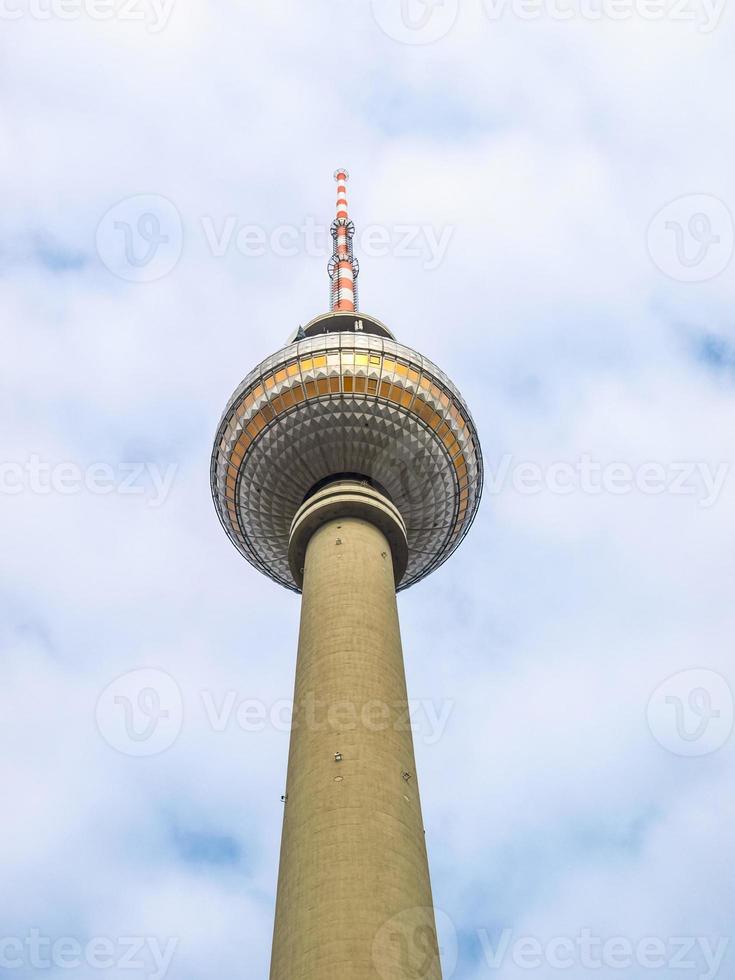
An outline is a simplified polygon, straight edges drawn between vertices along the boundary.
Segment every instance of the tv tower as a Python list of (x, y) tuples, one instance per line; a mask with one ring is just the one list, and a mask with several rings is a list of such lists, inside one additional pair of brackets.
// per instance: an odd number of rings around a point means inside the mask
[(354, 227), (348, 216), (345, 169), (336, 170), (337, 207), (332, 229), (335, 251), (329, 263), (331, 311), (314, 318), (285, 345), (251, 371), (230, 398), (217, 430), (211, 461), (211, 486), (217, 514), (230, 540), (250, 563), (278, 583), (302, 595), (295, 688), (270, 979), (280, 980), (441, 980), (441, 971), (407, 697), (396, 594), (425, 577), (452, 554), (468, 530), (479, 506), (483, 475), (481, 448), (473, 420), (457, 388), (428, 358), (397, 342), (385, 324), (357, 309), (358, 264), (353, 255)]

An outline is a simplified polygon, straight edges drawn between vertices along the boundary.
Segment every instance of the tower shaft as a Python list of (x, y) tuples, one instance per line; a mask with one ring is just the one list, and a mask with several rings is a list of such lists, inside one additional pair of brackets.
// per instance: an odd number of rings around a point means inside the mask
[(369, 502), (335, 505), (333, 492), (323, 491), (315, 505), (310, 504), (311, 529), (300, 533), (307, 538), (303, 563), (303, 592), (294, 703), (271, 973), (273, 980), (441, 980), (429, 875), (410, 724), (396, 598), (391, 529), (388, 500), (373, 490), (359, 491)]

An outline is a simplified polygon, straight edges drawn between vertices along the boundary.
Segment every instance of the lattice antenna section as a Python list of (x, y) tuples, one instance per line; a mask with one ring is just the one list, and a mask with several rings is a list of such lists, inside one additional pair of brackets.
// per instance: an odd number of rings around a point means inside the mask
[(334, 244), (334, 251), (328, 266), (331, 283), (330, 292), (330, 310), (335, 311), (356, 311), (358, 307), (357, 279), (359, 272), (359, 264), (353, 253), (354, 224), (349, 219), (346, 192), (346, 182), (349, 177), (348, 170), (338, 169), (334, 175), (337, 185), (336, 217), (331, 227)]

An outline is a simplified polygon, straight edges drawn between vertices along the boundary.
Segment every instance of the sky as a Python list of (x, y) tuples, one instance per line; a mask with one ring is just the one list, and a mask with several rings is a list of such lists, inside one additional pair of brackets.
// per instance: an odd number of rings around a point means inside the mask
[(2, 309), (2, 494), (0, 840), (0, 964), (10, 978), (260, 979), (268, 975), (299, 602), (245, 563), (220, 530), (209, 493), (209, 453), (221, 410), (243, 376), (328, 303), (326, 230), (334, 212), (334, 168), (347, 166), (363, 308), (441, 366), (463, 392), (481, 432), (486, 488), (475, 526), (453, 558), (398, 599), (445, 980), (515, 980), (526, 976), (731, 978), (734, 967), (733, 637), (735, 350), (733, 11), (719, 0), (396, 0), (265, 4), (183, 0), (0, 0), (0, 305)]

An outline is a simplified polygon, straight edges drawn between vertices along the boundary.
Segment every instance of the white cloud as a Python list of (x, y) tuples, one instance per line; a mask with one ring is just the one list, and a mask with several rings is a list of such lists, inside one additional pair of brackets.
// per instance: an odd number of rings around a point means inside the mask
[[(266, 973), (287, 747), (283, 732), (212, 731), (201, 708), (202, 690), (274, 703), (291, 695), (299, 604), (244, 564), (219, 529), (207, 490), (211, 437), (228, 395), (248, 370), (327, 303), (326, 262), (318, 255), (212, 256), (201, 220), (275, 226), (331, 218), (334, 166), (349, 166), (351, 207), (358, 226), (412, 224), (453, 230), (446, 256), (435, 271), (401, 255), (362, 259), (361, 304), (440, 364), (460, 385), (478, 421), (489, 466), (506, 453), (544, 465), (590, 453), (606, 460), (731, 462), (732, 374), (695, 355), (693, 339), (712, 331), (732, 343), (733, 268), (700, 285), (667, 279), (646, 253), (646, 229), (664, 203), (686, 194), (713, 195), (734, 211), (731, 13), (708, 35), (688, 23), (489, 20), (464, 3), (454, 28), (434, 45), (407, 47), (379, 31), (368, 6), (177, 3), (165, 29), (155, 34), (142, 23), (19, 19), (2, 25), (0, 295), (4, 312), (2, 461), (177, 464), (171, 492), (159, 509), (144, 495), (4, 495), (2, 598), (6, 793), (0, 840), (9, 886), (1, 903), (6, 934), (178, 936), (173, 975), (179, 978)], [(571, 935), (588, 926), (606, 936), (726, 935), (732, 900), (732, 793), (725, 779), (733, 743), (700, 760), (669, 756), (646, 729), (647, 698), (668, 675), (694, 666), (719, 671), (731, 684), (731, 484), (711, 509), (675, 495), (488, 495), (471, 535), (451, 562), (400, 599), (411, 697), (454, 702), (446, 732), (436, 745), (416, 744), (436, 899), (460, 930), (460, 977), (487, 977), (476, 929), (507, 926), (527, 935)], [(94, 729), (95, 699), (116, 676), (141, 665), (166, 670), (183, 690), (186, 724), (172, 749), (153, 759), (127, 758), (110, 748)], [(182, 256), (171, 273), (157, 282), (133, 284), (114, 278), (94, 254), (97, 223), (117, 201), (136, 194), (164, 194), (182, 215)], [(174, 828), (239, 844), (239, 864), (198, 866), (176, 850)]]

